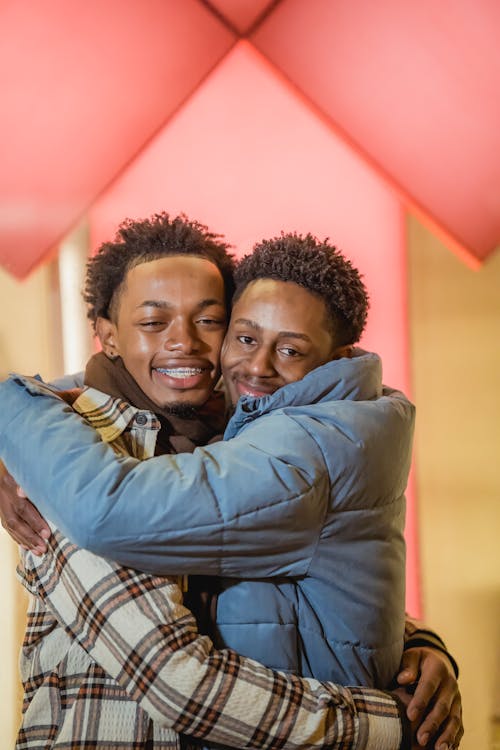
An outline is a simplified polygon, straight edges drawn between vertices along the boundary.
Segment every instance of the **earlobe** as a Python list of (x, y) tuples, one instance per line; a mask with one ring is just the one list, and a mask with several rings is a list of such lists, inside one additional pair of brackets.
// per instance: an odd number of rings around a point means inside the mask
[(99, 316), (96, 321), (95, 330), (101, 344), (103, 352), (111, 359), (116, 359), (119, 355), (119, 349), (117, 344), (116, 329), (111, 320)]

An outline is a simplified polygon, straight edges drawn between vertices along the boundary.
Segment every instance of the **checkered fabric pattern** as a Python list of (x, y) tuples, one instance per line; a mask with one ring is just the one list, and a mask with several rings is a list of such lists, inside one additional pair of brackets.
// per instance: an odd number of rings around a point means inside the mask
[[(109, 750), (172, 749), (180, 747), (178, 733), (239, 748), (317, 748), (346, 749), (381, 748), (398, 750), (402, 741), (402, 727), (397, 705), (391, 694), (367, 688), (348, 688), (275, 672), (229, 650), (216, 651), (208, 638), (199, 635), (194, 618), (182, 604), (182, 590), (177, 579), (153, 576), (120, 566), (77, 547), (54, 528), (47, 554), (40, 558), (25, 552), (17, 574), (32, 596), (21, 660), (21, 671), (25, 692), (23, 720), (15, 750), (103, 748)], [(155, 417), (89, 388), (72, 405), (120, 454), (146, 458), (153, 454), (158, 423)], [(52, 390), (40, 383), (39, 392), (54, 398)]]

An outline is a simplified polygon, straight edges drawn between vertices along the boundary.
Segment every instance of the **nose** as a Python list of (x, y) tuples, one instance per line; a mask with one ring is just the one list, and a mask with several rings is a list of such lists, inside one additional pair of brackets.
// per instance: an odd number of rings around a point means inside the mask
[(275, 373), (272, 352), (270, 349), (260, 346), (250, 354), (247, 360), (247, 365), (248, 373), (256, 377), (272, 377)]
[(200, 342), (195, 327), (190, 320), (182, 317), (172, 319), (166, 330), (166, 336), (164, 346), (168, 351), (177, 351), (188, 354), (198, 351)]

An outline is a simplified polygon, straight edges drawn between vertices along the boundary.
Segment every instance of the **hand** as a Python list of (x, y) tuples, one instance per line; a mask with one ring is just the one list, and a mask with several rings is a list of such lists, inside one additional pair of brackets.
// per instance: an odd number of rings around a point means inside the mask
[(26, 549), (30, 549), (36, 554), (44, 554), (47, 548), (46, 541), (51, 535), (50, 528), (34, 506), (28, 499), (25, 494), (18, 486), (0, 461), (0, 517), (2, 526), (16, 542)]
[[(404, 687), (401, 687), (391, 690), (391, 693), (398, 699), (400, 712), (401, 711), (407, 710), (412, 697), (410, 693)], [(417, 742), (417, 731), (419, 726), (418, 721), (410, 721), (411, 733), (411, 750), (421, 750), (422, 746)]]
[(400, 686), (410, 686), (417, 683), (413, 696), (408, 700), (407, 715), (410, 721), (418, 725), (417, 738), (419, 745), (433, 747), (437, 750), (450, 750), (458, 747), (463, 735), (461, 696), (452, 666), (445, 654), (430, 647), (415, 647), (404, 651), (400, 672), (396, 678)]

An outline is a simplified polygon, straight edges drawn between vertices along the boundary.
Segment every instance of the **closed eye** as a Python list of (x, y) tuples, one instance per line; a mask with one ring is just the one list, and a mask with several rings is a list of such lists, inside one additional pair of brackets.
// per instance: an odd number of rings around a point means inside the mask
[(142, 321), (138, 324), (143, 328), (148, 328), (152, 329), (160, 327), (164, 327), (167, 323), (165, 321), (157, 320), (152, 320), (150, 321)]
[(217, 318), (204, 317), (197, 320), (196, 323), (205, 326), (221, 326), (225, 325), (225, 319)]

